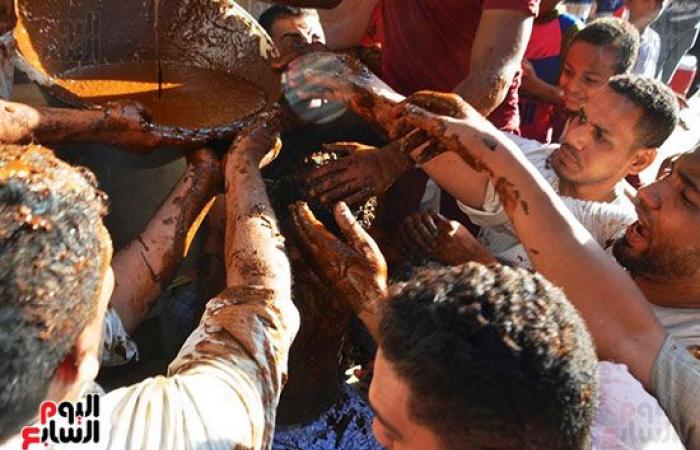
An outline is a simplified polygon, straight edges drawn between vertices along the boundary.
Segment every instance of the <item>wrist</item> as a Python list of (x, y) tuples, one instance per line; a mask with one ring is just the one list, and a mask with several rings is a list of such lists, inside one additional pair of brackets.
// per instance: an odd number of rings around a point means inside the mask
[(382, 173), (385, 177), (390, 178), (391, 183), (413, 168), (415, 164), (412, 158), (408, 155), (401, 151), (400, 143), (396, 142), (392, 142), (392, 143), (382, 148), (378, 149), (377, 155), (379, 160), (379, 164)]

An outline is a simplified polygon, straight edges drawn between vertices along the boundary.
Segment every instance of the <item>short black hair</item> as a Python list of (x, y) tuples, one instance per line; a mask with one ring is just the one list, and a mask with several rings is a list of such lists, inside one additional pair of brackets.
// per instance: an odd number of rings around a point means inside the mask
[(640, 38), (639, 33), (635, 27), (627, 21), (616, 17), (605, 17), (596, 19), (590, 22), (573, 37), (572, 44), (581, 41), (599, 47), (603, 47), (612, 51), (616, 54), (617, 58), (613, 68), (615, 74), (622, 74), (630, 71), (637, 60), (640, 44)]
[(278, 17), (285, 17), (289, 16), (294, 17), (300, 17), (308, 14), (309, 12), (307, 9), (282, 5), (273, 5), (267, 9), (259, 16), (258, 21), (268, 34), (271, 34), (273, 24)]
[(669, 87), (657, 80), (643, 76), (626, 74), (612, 77), (607, 84), (612, 90), (642, 109), (642, 115), (635, 126), (636, 142), (636, 148), (659, 148), (672, 133), (677, 125), (678, 119), (678, 103), (674, 94)]
[(94, 175), (85, 169), (76, 169), (59, 160), (46, 148), (32, 145), (27, 147), (13, 146), (0, 146), (0, 362), (0, 442), (14, 435), (36, 415), (58, 366), (68, 355), (79, 334), (94, 317), (105, 264), (105, 251), (111, 252), (111, 244), (101, 222), (106, 209), (104, 195), (96, 189)]
[(445, 448), (478, 448), (521, 449), (527, 448), (576, 449), (589, 447), (589, 433), (597, 405), (597, 360), (591, 339), (582, 320), (563, 294), (540, 275), (500, 265), (486, 266), (474, 262), (458, 267), (426, 267), (409, 281), (400, 285), (385, 306), (380, 327), (380, 348), (392, 368), (410, 389), (409, 413), (414, 420), (432, 429), (441, 437)]

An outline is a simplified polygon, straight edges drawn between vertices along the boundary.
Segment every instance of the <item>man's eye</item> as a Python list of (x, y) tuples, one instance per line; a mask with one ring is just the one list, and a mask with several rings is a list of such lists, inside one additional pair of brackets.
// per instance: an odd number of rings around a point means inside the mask
[(687, 206), (691, 208), (695, 208), (696, 206), (694, 202), (688, 198), (684, 191), (681, 194), (682, 202)]

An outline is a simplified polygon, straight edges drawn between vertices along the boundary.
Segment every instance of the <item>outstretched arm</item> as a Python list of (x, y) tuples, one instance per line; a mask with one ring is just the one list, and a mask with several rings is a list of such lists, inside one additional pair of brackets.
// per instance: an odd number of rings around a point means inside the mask
[[(210, 447), (235, 448), (271, 448), (276, 410), (287, 370), (288, 351), (299, 326), (299, 315), (291, 299), (290, 270), (283, 243), (258, 167), (276, 141), (276, 135), (264, 126), (245, 133), (229, 150), (225, 164), (227, 221), (225, 252), (227, 279), (227, 288), (210, 300), (199, 326), (191, 335), (169, 368), (169, 377), (149, 379), (129, 388), (113, 391), (105, 397), (105, 407), (115, 419), (110, 424), (112, 437), (126, 439), (114, 445), (127, 448), (136, 447), (145, 449)], [(186, 416), (188, 427), (180, 426)]]
[(458, 120), (434, 115), (414, 105), (404, 104), (397, 111), (412, 125), (420, 127), (439, 139), (452, 152), (473, 169), (487, 174), (494, 184), (520, 240), (526, 249), (536, 269), (562, 288), (584, 318), (595, 340), (600, 358), (626, 363), (634, 375), (648, 388), (652, 366), (666, 334), (656, 319), (641, 292), (620, 266), (607, 256), (586, 230), (571, 214), (558, 196), (514, 144), (479, 114), (469, 114), (466, 119)]
[(48, 144), (91, 141), (115, 145), (134, 153), (145, 153), (157, 147), (165, 146), (175, 148), (194, 149), (203, 145), (206, 141), (205, 136), (185, 135), (171, 128), (158, 126), (150, 122), (147, 111), (138, 103), (127, 101), (110, 103), (99, 109), (86, 110), (65, 108), (39, 107), (32, 107), (24, 104), (0, 100), (0, 142), (7, 144), (24, 144), (31, 143)]
[(132, 333), (142, 321), (159, 295), (170, 283), (185, 256), (190, 243), (200, 223), (197, 219), (209, 201), (213, 198), (222, 180), (219, 162), (211, 150), (202, 148), (189, 155), (186, 172), (165, 200), (142, 233), (124, 248), (116, 253), (112, 263), (115, 276), (115, 287), (110, 303), (118, 314), (127, 332)]

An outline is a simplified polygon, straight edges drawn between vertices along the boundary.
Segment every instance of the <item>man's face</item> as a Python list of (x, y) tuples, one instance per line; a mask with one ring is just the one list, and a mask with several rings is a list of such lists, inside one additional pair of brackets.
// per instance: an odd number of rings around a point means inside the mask
[(700, 149), (679, 157), (673, 163), (656, 181), (639, 189), (636, 204), (639, 220), (628, 227), (625, 235), (614, 243), (613, 252), (618, 261), (633, 275), (663, 281), (688, 279), (700, 273), (700, 222)]
[(559, 80), (559, 85), (564, 92), (564, 101), (566, 108), (570, 111), (579, 111), (592, 95), (606, 84), (609, 78), (615, 75), (614, 66), (617, 59), (615, 53), (602, 47), (579, 41), (572, 44), (566, 56)]
[(384, 357), (380, 347), (375, 360), (374, 374), (369, 393), (370, 404), (375, 414), (373, 425), (373, 432), (378, 441), (389, 450), (415, 449), (420, 450), (437, 450), (442, 448), (437, 435), (430, 429), (416, 422), (410, 417), (409, 406), (411, 392), (408, 386), (396, 373), (391, 365)]
[(311, 14), (307, 14), (302, 16), (281, 16), (276, 18), (271, 28), (270, 36), (277, 47), (282, 58), (298, 49), (315, 42), (325, 43), (325, 37), (319, 20), (317, 16)]
[(606, 86), (597, 92), (592, 99), (583, 106), (578, 114), (571, 119), (562, 140), (561, 146), (553, 153), (550, 161), (559, 178), (577, 185), (588, 184), (614, 185), (632, 171), (638, 154), (642, 149), (635, 150), (635, 126), (642, 114), (642, 110), (625, 98)]

